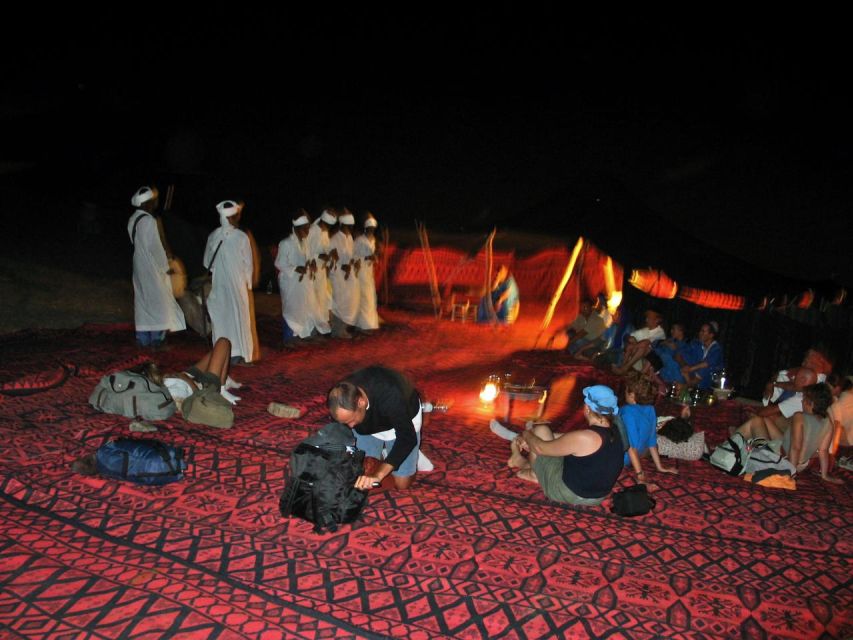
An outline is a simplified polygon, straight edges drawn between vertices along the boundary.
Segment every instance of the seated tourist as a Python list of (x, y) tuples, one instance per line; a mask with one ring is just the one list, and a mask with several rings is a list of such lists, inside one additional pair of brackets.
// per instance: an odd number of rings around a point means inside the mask
[(712, 385), (712, 377), (714, 373), (718, 372), (724, 367), (722, 346), (715, 340), (719, 331), (717, 323), (712, 321), (701, 325), (697, 339), (691, 342), (687, 348), (683, 349), (676, 359), (682, 364), (681, 371), (685, 384), (702, 389), (710, 389)]
[(832, 400), (832, 393), (830, 387), (824, 383), (815, 383), (804, 388), (802, 392), (802, 410), (793, 414), (789, 423), (778, 423), (771, 420), (749, 420), (737, 430), (746, 438), (764, 438), (768, 440), (782, 440), (782, 449), (790, 462), (800, 471), (805, 469), (816, 452), (820, 461), (821, 477), (826, 481), (838, 484), (843, 481), (829, 476), (829, 450), (832, 439), (833, 431), (827, 417)]
[(833, 456), (837, 454), (839, 447), (853, 447), (853, 381), (850, 376), (841, 379), (838, 388), (838, 394), (828, 411), (828, 416), (834, 429), (830, 452)]
[(660, 372), (661, 379), (666, 383), (684, 383), (685, 381), (681, 371), (681, 363), (676, 359), (687, 345), (685, 329), (684, 325), (680, 323), (673, 323), (670, 329), (670, 334), (669, 338), (658, 343), (653, 352), (661, 359), (662, 365)]
[(656, 395), (656, 388), (646, 375), (636, 371), (631, 371), (626, 376), (625, 403), (620, 409), (619, 416), (624, 426), (628, 441), (628, 449), (624, 456), (624, 465), (632, 467), (636, 474), (638, 482), (645, 483), (645, 475), (639, 458), (649, 455), (652, 459), (658, 472), (677, 474), (675, 467), (663, 467), (657, 448), (657, 418), (653, 403)]
[(806, 351), (799, 367), (791, 367), (778, 371), (765, 387), (762, 403), (766, 406), (783, 402), (794, 395), (797, 391), (795, 380), (798, 368), (810, 368), (817, 376), (817, 382), (824, 382), (832, 369), (832, 361), (824, 349), (818, 346), (813, 346)]
[(565, 334), (567, 338), (566, 350), (573, 355), (577, 354), (580, 350), (592, 349), (596, 351), (603, 345), (602, 336), (606, 328), (603, 319), (593, 310), (593, 302), (589, 299), (584, 299), (580, 302), (578, 315), (572, 323), (557, 330), (549, 339), (546, 346), (550, 347), (558, 335)]
[(519, 469), (517, 474), (519, 478), (540, 484), (546, 496), (555, 501), (578, 505), (598, 505), (609, 495), (623, 467), (623, 445), (617, 429), (611, 423), (618, 410), (617, 398), (609, 387), (597, 385), (584, 389), (584, 416), (589, 427), (564, 433), (554, 433), (547, 425), (539, 424), (517, 436), (511, 443), (512, 454), (508, 462), (509, 467)]
[(796, 413), (802, 411), (802, 391), (805, 387), (818, 382), (817, 375), (811, 368), (801, 366), (795, 369), (793, 378), (790, 385), (791, 395), (757, 408), (747, 404), (744, 409), (755, 414), (754, 418), (775, 421), (783, 431), (790, 426), (790, 418)]
[[(643, 327), (632, 332), (625, 340), (623, 357), (621, 365), (613, 365), (613, 371), (621, 375), (625, 374), (650, 352), (657, 342), (666, 338), (665, 332), (661, 325), (663, 320), (661, 314), (653, 310), (646, 310), (645, 315), (645, 323)], [(638, 365), (637, 369), (642, 368)]]
[[(501, 265), (495, 277), (490, 294), (493, 308), (498, 322), (504, 324), (513, 324), (518, 316), (520, 304), (518, 286), (513, 276), (505, 265)], [(492, 320), (488, 308), (485, 295), (478, 306), (477, 317), (477, 322), (489, 322)]]

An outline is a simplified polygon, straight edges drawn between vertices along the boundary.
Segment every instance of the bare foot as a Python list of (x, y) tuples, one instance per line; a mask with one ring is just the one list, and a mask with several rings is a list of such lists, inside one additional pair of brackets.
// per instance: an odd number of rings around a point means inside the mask
[(532, 468), (528, 467), (518, 471), (516, 475), (521, 479), (532, 482), (537, 483), (539, 482)]
[(527, 466), (527, 461), (523, 456), (519, 454), (513, 453), (508, 460), (507, 466), (512, 469), (519, 469)]

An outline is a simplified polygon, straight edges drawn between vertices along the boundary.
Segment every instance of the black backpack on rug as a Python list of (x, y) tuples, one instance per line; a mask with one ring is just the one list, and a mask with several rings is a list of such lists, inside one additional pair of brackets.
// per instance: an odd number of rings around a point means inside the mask
[(354, 487), (356, 479), (363, 474), (364, 452), (356, 448), (354, 435), (347, 426), (339, 423), (330, 423), (301, 442), (292, 453), (285, 475), (285, 486), (279, 504), (282, 517), (296, 516), (315, 524), (314, 531), (321, 534), (325, 528), (331, 532), (336, 531), (339, 524), (350, 523), (357, 519), (367, 503), (368, 493)]

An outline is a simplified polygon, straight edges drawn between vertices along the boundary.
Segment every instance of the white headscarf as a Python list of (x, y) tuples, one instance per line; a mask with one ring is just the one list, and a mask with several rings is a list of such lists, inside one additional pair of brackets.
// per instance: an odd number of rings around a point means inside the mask
[(364, 229), (371, 228), (375, 228), (379, 225), (376, 219), (372, 214), (368, 212), (365, 219), (364, 224)]
[(327, 210), (324, 210), (319, 218), (314, 222), (318, 225), (321, 220), (329, 225), (334, 225), (337, 221), (337, 217), (333, 214)]
[(293, 219), (292, 223), (293, 227), (297, 227), (305, 225), (309, 223), (309, 218), (305, 215), (300, 215), (297, 219)]
[(131, 202), (132, 206), (137, 207), (148, 201), (152, 200), (158, 197), (158, 192), (156, 187), (143, 186), (138, 189), (131, 198)]
[(345, 213), (340, 216), (339, 221), (341, 225), (354, 225), (355, 221), (354, 217), (350, 212), (345, 210)]
[(226, 230), (234, 228), (228, 220), (228, 218), (238, 213), (241, 209), (240, 205), (236, 202), (232, 200), (225, 200), (216, 205), (216, 209), (220, 217), (220, 225)]

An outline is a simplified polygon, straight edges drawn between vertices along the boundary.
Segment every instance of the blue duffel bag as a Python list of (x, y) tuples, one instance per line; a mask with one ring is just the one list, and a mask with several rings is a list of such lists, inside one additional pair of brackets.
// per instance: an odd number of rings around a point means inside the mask
[(100, 445), (95, 455), (97, 471), (100, 475), (146, 485), (163, 485), (183, 479), (187, 466), (183, 449), (154, 439), (119, 438)]

